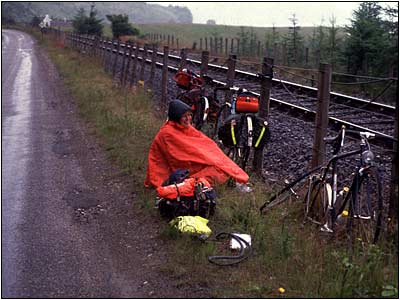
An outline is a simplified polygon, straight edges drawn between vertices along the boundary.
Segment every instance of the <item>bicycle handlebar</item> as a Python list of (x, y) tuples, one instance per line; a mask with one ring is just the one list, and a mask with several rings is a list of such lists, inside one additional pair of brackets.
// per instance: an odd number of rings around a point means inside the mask
[(340, 150), (343, 147), (344, 143), (345, 132), (346, 132), (345, 126), (342, 126), (337, 136), (333, 137), (324, 137), (323, 141), (324, 140), (327, 144), (332, 144), (333, 146), (333, 154), (336, 155)]
[(217, 99), (217, 92), (220, 91), (232, 91), (236, 94), (241, 94), (239, 93), (247, 92), (248, 90), (244, 88), (242, 88), (222, 86), (223, 87), (218, 87), (214, 88), (214, 98)]
[(361, 138), (364, 138), (368, 140), (374, 138), (376, 135), (373, 133), (366, 131), (360, 131), (352, 130), (348, 130), (348, 132), (355, 134), (359, 134)]

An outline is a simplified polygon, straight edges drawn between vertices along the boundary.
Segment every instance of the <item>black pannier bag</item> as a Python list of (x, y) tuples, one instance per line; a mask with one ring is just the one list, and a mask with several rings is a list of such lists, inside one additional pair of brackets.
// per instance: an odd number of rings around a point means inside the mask
[[(177, 198), (172, 199), (161, 197), (157, 200), (156, 207), (158, 207), (161, 216), (168, 219), (172, 219), (178, 216), (194, 216), (198, 215), (204, 218), (208, 218), (214, 214), (216, 205), (216, 191), (210, 186), (206, 180), (200, 179), (188, 178), (189, 170), (179, 169), (172, 173), (169, 177), (163, 184), (162, 186), (177, 191)], [(193, 195), (189, 196), (180, 195), (179, 192), (180, 185), (184, 184), (187, 183), (190, 188), (194, 188), (191, 191)]]
[(234, 114), (229, 116), (225, 119), (224, 124), (219, 128), (218, 133), (218, 137), (222, 142), (225, 147), (230, 147), (234, 146), (234, 141), (236, 141), (236, 144), (241, 144), (241, 139), (246, 139), (247, 127), (246, 117), (250, 116), (252, 118), (253, 130), (253, 135), (252, 146), (256, 148), (263, 148), (267, 142), (270, 138), (270, 132), (268, 122), (262, 118), (255, 115), (238, 114)]

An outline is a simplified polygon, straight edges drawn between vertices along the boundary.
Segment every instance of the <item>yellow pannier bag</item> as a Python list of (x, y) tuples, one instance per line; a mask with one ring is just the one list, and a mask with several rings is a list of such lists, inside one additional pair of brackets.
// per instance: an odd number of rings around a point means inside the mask
[(203, 235), (207, 237), (211, 235), (212, 231), (211, 230), (206, 224), (210, 221), (209, 220), (199, 216), (178, 216), (169, 222), (170, 225), (176, 227), (180, 232), (198, 235)]

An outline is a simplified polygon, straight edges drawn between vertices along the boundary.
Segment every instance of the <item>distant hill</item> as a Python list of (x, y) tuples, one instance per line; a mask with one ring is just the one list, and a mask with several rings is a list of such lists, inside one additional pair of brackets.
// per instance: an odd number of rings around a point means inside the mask
[[(166, 7), (155, 4), (150, 4), (143, 2), (94, 2), (98, 18), (103, 18), (106, 23), (106, 14), (127, 14), (131, 23), (145, 24), (146, 23), (178, 23), (189, 24), (193, 22), (193, 17), (189, 9), (185, 7), (171, 6)], [(93, 2), (6, 2), (2, 1), (2, 18), (12, 18), (18, 22), (30, 22), (34, 16), (43, 17), (47, 14), (53, 19), (64, 19), (71, 20), (77, 13), (80, 8), (84, 8), (87, 13), (90, 11), (90, 7)]]

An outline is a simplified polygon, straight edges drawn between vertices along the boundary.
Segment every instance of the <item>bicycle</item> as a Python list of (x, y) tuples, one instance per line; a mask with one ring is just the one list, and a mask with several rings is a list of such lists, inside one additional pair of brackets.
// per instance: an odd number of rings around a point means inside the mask
[[(359, 149), (347, 152), (340, 153), (343, 147), (346, 130), (343, 126), (337, 136), (325, 138), (325, 141), (333, 146), (333, 155), (326, 164), (318, 166), (297, 179), (280, 191), (260, 208), (260, 212), (283, 202), (285, 198), (278, 197), (291, 189), (297, 184), (308, 177), (307, 191), (304, 200), (304, 217), (303, 224), (309, 221), (320, 226), (320, 232), (334, 233), (338, 226), (340, 220), (346, 219), (346, 231), (352, 244), (355, 236), (364, 243), (377, 243), (383, 227), (383, 210), (382, 187), (381, 181), (377, 167), (374, 163), (374, 156), (368, 140), (374, 137), (374, 133), (350, 131), (359, 135), (360, 139)], [(360, 164), (352, 175), (350, 187), (346, 186), (338, 192), (338, 169), (337, 162), (346, 158), (359, 156)]]
[(215, 118), (219, 107), (212, 97), (208, 95), (204, 86), (203, 85), (203, 79), (207, 82), (212, 82), (213, 79), (209, 76), (203, 74), (203, 78), (198, 75), (192, 71), (188, 69), (184, 69), (181, 71), (176, 73), (173, 79), (177, 84), (179, 88), (186, 90), (178, 94), (177, 98), (191, 106), (193, 110), (193, 124), (196, 129), (201, 130), (205, 123), (211, 124), (215, 124)]
[(230, 102), (225, 102), (221, 105), (217, 114), (214, 137), (222, 148), (224, 149), (226, 154), (230, 157), (243, 169), (245, 169), (248, 161), (254, 150), (262, 150), (269, 139), (270, 134), (267, 120), (261, 118), (256, 115), (258, 111), (258, 98), (246, 90), (241, 88), (218, 87), (214, 89), (214, 99), (218, 99), (217, 94), (218, 91), (229, 91), (233, 92)]

